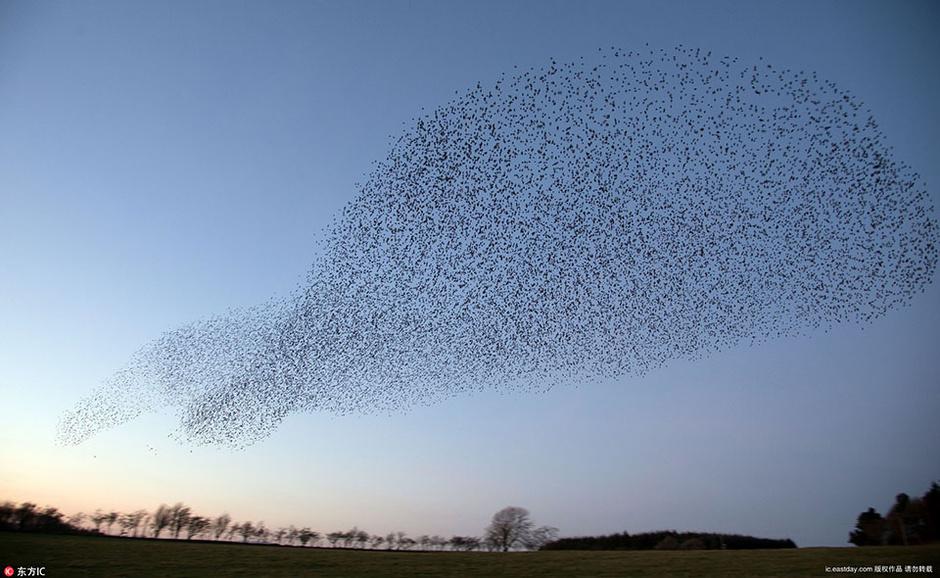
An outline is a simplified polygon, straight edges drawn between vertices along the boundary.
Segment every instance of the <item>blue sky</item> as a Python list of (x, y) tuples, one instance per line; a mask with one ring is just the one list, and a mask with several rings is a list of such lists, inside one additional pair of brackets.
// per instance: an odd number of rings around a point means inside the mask
[(56, 418), (153, 338), (184, 323), (292, 292), (313, 260), (319, 233), (411, 120), (476, 83), (494, 82), (503, 71), (578, 58), (603, 46), (669, 48), (679, 44), (819, 73), (856, 95), (874, 114), (898, 158), (916, 168), (937, 200), (940, 39), (935, 33), (940, 7), (934, 2), (233, 2), (13, 2), (0, 3), (0, 402), (7, 426), (0, 431), (0, 497), (51, 503), (70, 511), (110, 508), (129, 510), (182, 500), (206, 514), (228, 511), (237, 519), (310, 525), (325, 532), (357, 525), (373, 532), (475, 534), (503, 505), (522, 505), (566, 535), (669, 528), (736, 532), (792, 538), (802, 545), (843, 545), (857, 513), (871, 505), (884, 510), (898, 491), (920, 494), (940, 475), (936, 415), (940, 409), (940, 291), (935, 284), (906, 307), (863, 328), (854, 325), (725, 352), (697, 362), (678, 362), (641, 378), (565, 385), (543, 395), (482, 393), (392, 416), (294, 415), (271, 437), (243, 451), (181, 447), (168, 438), (172, 415), (149, 415), (71, 448), (53, 445)]

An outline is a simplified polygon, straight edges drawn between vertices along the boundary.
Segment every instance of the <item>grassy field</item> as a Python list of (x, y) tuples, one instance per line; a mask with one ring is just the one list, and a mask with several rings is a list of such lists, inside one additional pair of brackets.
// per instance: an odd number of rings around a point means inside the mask
[(437, 553), (340, 550), (246, 545), (223, 543), (195, 543), (98, 537), (45, 535), (2, 532), (0, 536), (0, 570), (6, 566), (46, 566), (46, 577), (73, 576), (185, 576), (196, 577), (215, 576), (418, 577), (439, 576), (472, 577), (527, 576), (533, 577), (728, 576), (834, 576), (826, 571), (827, 566), (869, 566), (893, 564), (932, 564), (934, 575), (940, 574), (940, 545), (926, 547), (832, 548), (812, 548), (792, 550), (593, 552), (471, 553)]

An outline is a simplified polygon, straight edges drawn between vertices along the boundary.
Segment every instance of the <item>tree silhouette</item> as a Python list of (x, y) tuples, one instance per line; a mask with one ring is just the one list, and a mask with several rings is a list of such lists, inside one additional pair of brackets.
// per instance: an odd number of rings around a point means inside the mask
[(112, 526), (118, 519), (120, 515), (118, 512), (112, 511), (105, 514), (104, 522), (105, 522), (107, 526), (107, 533), (111, 533)]
[(37, 505), (30, 502), (24, 502), (14, 509), (14, 513), (17, 529), (22, 530), (27, 529), (33, 522), (37, 516)]
[(249, 538), (255, 536), (255, 528), (251, 522), (245, 522), (239, 526), (236, 525), (237, 532), (242, 536), (243, 542), (248, 542)]
[(354, 527), (346, 532), (342, 532), (342, 538), (343, 546), (347, 548), (351, 547), (357, 542), (359, 533), (359, 529), (356, 527)]
[(319, 540), (320, 536), (318, 532), (312, 531), (309, 527), (305, 527), (297, 532), (297, 537), (301, 543), (301, 545), (305, 547), (309, 541), (315, 543)]
[(655, 545), (654, 549), (659, 550), (675, 550), (679, 548), (680, 544), (679, 540), (675, 535), (670, 533), (664, 537)]
[(151, 526), (153, 530), (153, 537), (158, 538), (162, 530), (170, 524), (172, 520), (172, 513), (170, 508), (165, 504), (161, 504), (151, 517)]
[(933, 481), (929, 490), (920, 497), (911, 497), (905, 493), (896, 494), (894, 503), (884, 518), (872, 508), (859, 515), (855, 528), (850, 532), (849, 542), (858, 546), (879, 545), (909, 545), (929, 543), (940, 539), (940, 485)]
[(510, 506), (501, 510), (494, 515), (490, 524), (485, 531), (484, 540), (491, 549), (498, 550), (505, 552), (517, 548), (537, 549), (552, 539), (557, 533), (557, 529), (545, 526), (536, 529), (530, 517), (529, 511), (524, 508)]
[(697, 550), (706, 549), (706, 543), (702, 538), (698, 537), (694, 537), (683, 540), (680, 545), (680, 549), (689, 550)]
[(120, 535), (124, 536), (128, 536), (132, 535), (132, 530), (136, 523), (131, 513), (121, 514), (118, 520), (118, 524), (121, 529)]
[(15, 513), (17, 509), (16, 504), (10, 501), (7, 501), (0, 504), (0, 527), (7, 529), (13, 529), (15, 526)]
[(288, 527), (285, 533), (285, 538), (288, 545), (293, 545), (294, 541), (298, 538), (299, 534), (299, 530), (294, 526), (292, 525)]
[(231, 521), (231, 517), (226, 513), (213, 519), (211, 523), (211, 528), (212, 534), (216, 540), (220, 540), (222, 536), (226, 531)]
[(463, 536), (453, 536), (450, 540), (451, 547), (453, 550), (464, 551), (472, 551), (480, 548), (481, 542), (480, 538), (471, 536), (467, 537)]
[(90, 519), (94, 527), (96, 532), (100, 532), (100, 528), (102, 524), (106, 522), (108, 515), (98, 508), (91, 516)]
[(542, 526), (533, 530), (529, 536), (524, 541), (524, 546), (529, 549), (536, 550), (551, 542), (557, 538), (558, 532), (557, 528), (549, 526)]
[(275, 543), (282, 545), (282, 544), (287, 532), (286, 528), (281, 527), (272, 532), (271, 535)]
[(170, 510), (170, 520), (169, 525), (174, 537), (178, 539), (181, 531), (187, 524), (191, 514), (191, 509), (180, 502), (177, 502)]
[(885, 526), (885, 520), (875, 509), (870, 507), (867, 511), (859, 515), (855, 529), (850, 533), (849, 542), (858, 546), (877, 545), (881, 545)]
[(415, 546), (416, 540), (406, 536), (398, 539), (398, 549), (405, 550), (409, 550)]
[(892, 532), (891, 543), (906, 545), (927, 543), (931, 538), (931, 525), (928, 505), (925, 500), (929, 494), (929, 492), (920, 498), (911, 498), (905, 494), (900, 494), (897, 498), (896, 503), (885, 520)]
[(187, 540), (206, 531), (210, 527), (211, 522), (208, 518), (201, 516), (190, 516), (187, 522), (186, 529), (187, 527)]
[[(73, 526), (77, 528), (81, 528), (86, 518), (86, 514), (82, 512), (78, 512), (68, 518), (68, 523)], [(0, 514), (0, 518), (2, 518), (2, 514)]]
[(940, 540), (940, 484), (933, 482), (930, 489), (924, 495), (922, 499), (924, 504), (926, 518), (927, 532), (927, 540), (932, 541)]
[(429, 542), (432, 547), (440, 551), (444, 549), (449, 542), (449, 540), (441, 536), (437, 535), (430, 536)]
[(139, 516), (139, 521), (137, 525), (134, 529), (135, 536), (141, 535), (145, 535), (147, 525), (149, 522), (151, 514), (145, 510), (140, 509), (135, 512), (135, 516)]
[(54, 532), (58, 533), (80, 531), (78, 527), (71, 525), (64, 520), (64, 515), (57, 508), (48, 506), (41, 509), (35, 504), (30, 502), (24, 502), (18, 506), (11, 502), (0, 503), (0, 530), (10, 530), (36, 532)]
[(407, 537), (406, 533), (401, 531), (395, 532), (395, 539), (396, 549), (408, 549), (415, 542), (411, 538)]
[(226, 532), (226, 540), (232, 541), (238, 532), (239, 534), (240, 525), (236, 524), (231, 524), (228, 528)]
[(144, 510), (137, 510), (137, 511), (123, 515), (122, 518), (122, 525), (128, 533), (137, 536), (139, 529), (148, 515), (148, 513)]
[(266, 527), (264, 522), (262, 521), (258, 523), (255, 529), (255, 535), (258, 542), (263, 543), (267, 543), (268, 541), (270, 532)]

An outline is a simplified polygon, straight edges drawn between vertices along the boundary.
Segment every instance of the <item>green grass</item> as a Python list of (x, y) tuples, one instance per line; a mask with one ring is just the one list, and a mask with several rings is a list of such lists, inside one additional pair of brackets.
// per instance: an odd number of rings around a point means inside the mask
[(229, 543), (194, 543), (83, 536), (65, 536), (0, 532), (0, 566), (45, 566), (47, 577), (74, 576), (216, 576), (417, 577), (436, 576), (471, 577), (526, 576), (539, 578), (562, 577), (685, 576), (788, 576), (835, 576), (825, 572), (826, 566), (868, 566), (892, 564), (933, 564), (935, 575), (940, 575), (940, 545), (920, 547), (836, 548), (812, 548), (792, 550), (594, 552), (563, 551), (522, 553), (438, 553), (341, 550), (244, 545)]

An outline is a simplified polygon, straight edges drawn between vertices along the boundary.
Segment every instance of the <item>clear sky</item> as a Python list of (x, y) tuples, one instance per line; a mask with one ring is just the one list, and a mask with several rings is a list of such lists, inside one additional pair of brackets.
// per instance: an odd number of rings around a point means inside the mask
[(855, 325), (728, 351), (697, 362), (677, 362), (641, 378), (565, 385), (541, 395), (482, 393), (392, 416), (293, 415), (273, 436), (244, 450), (181, 447), (165, 436), (174, 427), (173, 415), (151, 415), (103, 433), (75, 448), (54, 445), (56, 419), (149, 341), (185, 323), (293, 291), (312, 262), (318, 235), (411, 118), (479, 82), (488, 83), (510, 69), (576, 59), (603, 46), (669, 48), (679, 44), (819, 73), (855, 95), (875, 114), (897, 157), (920, 172), (935, 201), (939, 198), (940, 4), (928, 1), (760, 2), (32, 2), (0, 1), (0, 409), (0, 498), (48, 503), (69, 511), (153, 509), (162, 502), (184, 501), (201, 513), (329, 531), (357, 526), (375, 532), (479, 534), (496, 509), (517, 504), (568, 535), (675, 528), (789, 537), (801, 545), (843, 545), (858, 513), (871, 505), (883, 511), (899, 491), (920, 495), (940, 474), (940, 290), (936, 283), (906, 307), (863, 328)]

